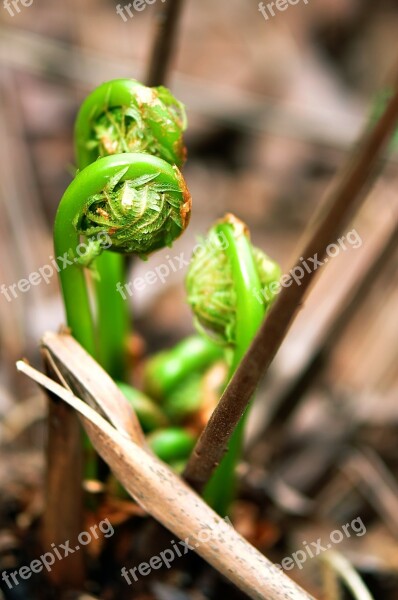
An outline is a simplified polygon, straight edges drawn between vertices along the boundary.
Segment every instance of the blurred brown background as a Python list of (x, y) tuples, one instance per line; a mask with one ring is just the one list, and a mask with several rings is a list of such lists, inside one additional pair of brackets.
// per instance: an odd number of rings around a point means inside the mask
[[(265, 21), (255, 0), (187, 0), (180, 25), (177, 50), (167, 85), (187, 107), (189, 126), (186, 138), (190, 158), (184, 170), (194, 201), (191, 226), (173, 248), (151, 257), (150, 266), (162, 263), (167, 255), (188, 254), (202, 233), (228, 210), (248, 223), (254, 242), (289, 270), (301, 234), (369, 117), (376, 92), (384, 86), (397, 58), (398, 6), (393, 0), (312, 0), (306, 5), (301, 2)], [(303, 308), (260, 391), (249, 430), (248, 458), (263, 469), (268, 455), (274, 456), (271, 473), (262, 470), (264, 511), (274, 511), (276, 523), (295, 518), (305, 530), (292, 529), (292, 548), (309, 533), (360, 515), (368, 522), (368, 536), (343, 542), (353, 562), (377, 583), (375, 598), (398, 599), (397, 390), (397, 298), (396, 255), (388, 247), (374, 274), (368, 269), (383, 248), (397, 219), (398, 155), (393, 153), (353, 225), (364, 243), (358, 249), (350, 248), (324, 266), (316, 286)], [(8, 287), (49, 262), (52, 252), (52, 224), (59, 200), (74, 174), (73, 123), (79, 105), (87, 93), (101, 82), (118, 77), (144, 79), (154, 33), (157, 2), (123, 22), (111, 0), (36, 1), (12, 15), (0, 5), (0, 207), (0, 283)], [(36, 390), (15, 374), (14, 362), (23, 355), (39, 366), (37, 341), (44, 330), (57, 328), (64, 320), (56, 276), (46, 285), (42, 283), (10, 302), (0, 294), (0, 437), (8, 464), (0, 463), (0, 483), (16, 477), (20, 469), (26, 472), (21, 500), (30, 519), (41, 512), (40, 481), (42, 465), (44, 402)], [(192, 330), (192, 319), (185, 301), (182, 269), (168, 278), (164, 285), (150, 286), (132, 298), (136, 329), (143, 337), (149, 351), (167, 346)], [(149, 267), (135, 261), (130, 276), (134, 278)], [(287, 412), (275, 419), (271, 413), (284, 399)], [(344, 312), (360, 281), (363, 286), (350, 311)], [(270, 451), (269, 440), (278, 440)]]

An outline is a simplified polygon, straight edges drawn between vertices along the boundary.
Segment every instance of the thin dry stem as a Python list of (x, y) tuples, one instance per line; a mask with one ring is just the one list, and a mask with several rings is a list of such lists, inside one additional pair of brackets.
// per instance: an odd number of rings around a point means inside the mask
[[(172, 471), (146, 448), (137, 444), (128, 438), (124, 426), (117, 429), (85, 403), (69, 391), (23, 362), (18, 362), (18, 369), (60, 398), (70, 407), (76, 410), (96, 450), (108, 464), (118, 479), (140, 506), (181, 539), (190, 542), (191, 548), (245, 592), (249, 597), (264, 600), (278, 600), (282, 598), (289, 600), (309, 600), (313, 598), (278, 569), (221, 518)], [(82, 396), (92, 402), (92, 393), (85, 390), (87, 384), (90, 388), (92, 379), (91, 372), (87, 369), (85, 377), (80, 378)], [(57, 351), (59, 364), (63, 363), (63, 371), (67, 371), (68, 367), (58, 351), (63, 345), (62, 340)], [(83, 352), (79, 357), (80, 362), (85, 357)], [(49, 344), (54, 344), (54, 336)]]
[(176, 42), (176, 37), (179, 20), (183, 5), (183, 0), (168, 0), (160, 10), (157, 16), (157, 27), (146, 79), (147, 86), (154, 86), (165, 85)]

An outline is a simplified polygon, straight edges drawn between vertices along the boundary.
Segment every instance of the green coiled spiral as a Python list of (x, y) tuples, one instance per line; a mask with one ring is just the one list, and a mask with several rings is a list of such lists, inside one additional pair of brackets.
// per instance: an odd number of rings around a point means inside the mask
[(184, 106), (163, 86), (152, 88), (146, 86), (133, 79), (118, 79), (104, 83), (94, 90), (84, 101), (78, 114), (75, 126), (75, 140), (76, 154), (79, 168), (85, 167), (99, 157), (129, 152), (147, 153), (181, 167), (186, 158), (186, 150), (183, 139), (183, 133), (187, 125), (187, 121)]
[[(187, 298), (193, 312), (196, 328), (201, 332), (206, 334), (219, 343), (231, 346), (236, 345), (236, 334), (238, 291), (233, 272), (233, 268), (226, 244), (226, 239), (221, 236), (217, 224), (210, 229), (206, 238), (201, 240), (200, 244), (201, 252), (197, 252), (191, 261), (186, 280)], [(268, 291), (271, 283), (279, 281), (281, 273), (279, 265), (258, 248), (251, 246), (254, 261), (261, 288)], [(248, 236), (247, 228), (241, 223), (239, 227), (241, 231), (240, 235)], [(265, 305), (265, 309), (270, 305), (273, 294), (263, 294), (270, 299)], [(257, 290), (253, 289), (252, 294)]]
[[(106, 230), (112, 242), (112, 251), (144, 256), (165, 246), (170, 246), (186, 227), (189, 221), (191, 205), (191, 199), (183, 178), (176, 167), (169, 167), (169, 175), (174, 174), (174, 179), (165, 180), (160, 171), (153, 173), (147, 173), (133, 179), (124, 178), (129, 167), (124, 167), (109, 179), (105, 187), (97, 193), (87, 198), (84, 209), (77, 220), (76, 227), (78, 233), (87, 237), (95, 235)], [(143, 157), (146, 155), (126, 154), (126, 157)], [(164, 174), (165, 168), (164, 162), (162, 166)]]

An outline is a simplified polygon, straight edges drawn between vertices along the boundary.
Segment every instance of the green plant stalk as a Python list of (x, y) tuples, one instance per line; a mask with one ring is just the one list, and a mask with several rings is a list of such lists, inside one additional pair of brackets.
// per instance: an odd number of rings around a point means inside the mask
[[(142, 124), (147, 126), (153, 137), (159, 141), (158, 155), (169, 161), (181, 166), (185, 158), (185, 152), (182, 139), (182, 132), (186, 125), (185, 113), (182, 106), (171, 95), (166, 88), (149, 89), (132, 79), (120, 79), (104, 83), (93, 91), (82, 104), (75, 123), (75, 152), (79, 169), (83, 169), (98, 159), (98, 150), (88, 144), (93, 137), (96, 120), (107, 111), (117, 108), (133, 108), (137, 113), (138, 118), (145, 112), (146, 121)], [(97, 320), (97, 341), (99, 348), (98, 358), (105, 370), (115, 379), (124, 379), (126, 363), (126, 344), (130, 329), (130, 322), (127, 303), (116, 290), (117, 283), (124, 285), (125, 281), (126, 262), (123, 256), (115, 253), (104, 252), (95, 262), (97, 276), (95, 281)], [(175, 110), (175, 120), (171, 119), (167, 111), (172, 106)], [(136, 99), (141, 97), (145, 100), (141, 103)], [(129, 148), (123, 147), (120, 151), (126, 152)], [(163, 127), (164, 122), (168, 124), (167, 128)], [(159, 102), (150, 102), (159, 98)], [(181, 119), (177, 118), (179, 110)]]
[[(54, 242), (55, 252), (57, 257), (66, 257), (73, 262), (65, 267), (59, 258), (57, 260), (67, 324), (75, 338), (94, 358), (98, 359), (98, 350), (96, 342), (96, 336), (84, 270), (77, 260), (73, 250), (79, 245), (79, 238), (73, 225), (74, 212), (70, 213), (70, 208), (75, 208), (72, 203), (67, 207), (65, 202), (58, 209), (54, 227)], [(69, 198), (70, 194), (66, 193), (63, 198)]]
[(105, 251), (95, 259), (94, 267), (96, 274), (94, 282), (97, 311), (97, 337), (99, 362), (111, 377), (115, 380), (124, 380), (126, 375), (127, 361), (127, 343), (130, 330), (129, 303), (121, 296), (116, 287), (119, 283), (123, 286), (126, 280), (126, 266), (124, 257), (116, 253)]
[[(173, 167), (158, 158), (148, 155), (127, 153), (103, 158), (88, 166), (78, 174), (68, 187), (60, 203), (57, 213), (54, 226), (54, 243), (59, 267), (59, 272), (68, 325), (71, 329), (74, 336), (91, 355), (98, 359), (97, 341), (84, 274), (84, 268), (81, 264), (76, 250), (80, 241), (77, 225), (79, 220), (87, 208), (87, 200), (91, 197), (102, 192), (112, 178), (125, 169), (120, 181), (131, 180), (148, 175), (156, 175), (156, 183), (168, 187), (176, 185), (176, 180), (179, 176)], [(112, 238), (108, 227), (98, 225), (98, 234), (101, 230)], [(67, 256), (72, 263), (63, 268), (62, 257)], [(120, 241), (114, 249), (122, 252), (127, 251), (120, 248)]]
[[(94, 283), (97, 318), (96, 332), (98, 351), (98, 361), (113, 379), (124, 379), (126, 363), (126, 345), (129, 332), (129, 324), (128, 307), (122, 297), (116, 290), (117, 283), (125, 284), (125, 258), (117, 253), (103, 252), (94, 262), (96, 274)], [(80, 111), (75, 127), (75, 151), (79, 170), (83, 169), (98, 158), (93, 152), (89, 152), (86, 147), (86, 137), (89, 133), (90, 129), (89, 113), (93, 114), (93, 106), (90, 101), (85, 111)], [(92, 102), (97, 104), (99, 100), (95, 94)]]
[[(233, 277), (236, 288), (237, 301), (236, 324), (236, 343), (229, 372), (228, 380), (232, 377), (262, 322), (265, 314), (265, 306), (258, 301), (253, 291), (258, 290), (261, 286), (249, 238), (244, 234), (236, 235), (232, 223), (222, 223), (217, 226), (218, 232), (224, 234), (228, 242), (228, 246), (225, 251), (231, 262)], [(229, 449), (204, 490), (204, 497), (211, 507), (221, 515), (225, 516), (235, 495), (236, 485), (235, 470), (241, 455), (245, 422), (247, 415), (247, 410), (231, 438)]]

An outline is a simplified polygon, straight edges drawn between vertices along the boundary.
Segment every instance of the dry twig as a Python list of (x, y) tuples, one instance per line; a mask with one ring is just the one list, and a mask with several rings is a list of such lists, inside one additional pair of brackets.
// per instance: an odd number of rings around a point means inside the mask
[(175, 46), (177, 29), (179, 20), (183, 5), (183, 0), (167, 0), (167, 3), (161, 8), (157, 17), (157, 29), (153, 46), (146, 79), (147, 86), (154, 86), (165, 85), (167, 74)]
[[(195, 551), (252, 598), (272, 600), (278, 600), (283, 597), (289, 600), (310, 600), (310, 596), (278, 569), (222, 519), (202, 500), (172, 471), (146, 448), (134, 442), (126, 432), (126, 420), (115, 427), (71, 392), (23, 362), (18, 362), (18, 369), (60, 398), (70, 407), (77, 411), (96, 450), (109, 465), (118, 479), (140, 506), (181, 539), (189, 541)], [(76, 376), (76, 365), (80, 364), (79, 384), (83, 397), (92, 403), (93, 378), (91, 366), (94, 360), (70, 337), (66, 342), (66, 346), (74, 347), (76, 361), (68, 378), (71, 382)], [(65, 336), (46, 335), (43, 346), (53, 355), (57, 357), (57, 364), (64, 372), (68, 372), (70, 355), (65, 352)], [(101, 392), (99, 402), (108, 419), (116, 402), (108, 393)], [(109, 409), (103, 409), (103, 398), (106, 394)], [(206, 531), (210, 544), (202, 541)], [(108, 378), (104, 372), (102, 378)]]

